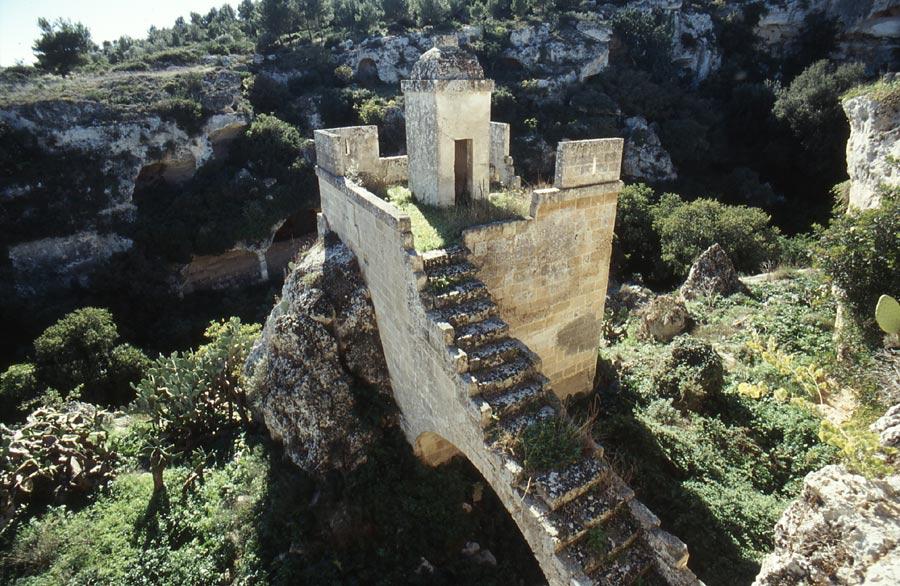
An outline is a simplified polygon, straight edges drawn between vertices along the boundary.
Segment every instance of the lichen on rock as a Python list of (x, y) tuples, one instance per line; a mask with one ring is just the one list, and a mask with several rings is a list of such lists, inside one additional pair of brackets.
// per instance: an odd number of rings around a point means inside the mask
[(250, 354), (244, 370), (251, 380), (250, 393), (255, 412), (274, 438), (280, 440), (292, 461), (310, 474), (322, 476), (333, 470), (350, 471), (366, 460), (367, 450), (378, 431), (362, 411), (390, 394), (390, 384), (369, 294), (359, 272), (356, 259), (348, 248), (333, 236), (325, 242), (320, 240), (303, 257), (286, 280), (281, 299), (268, 318), (261, 337)]
[(775, 529), (775, 551), (765, 558), (753, 586), (786, 586), (804, 584), (896, 584), (900, 571), (900, 474), (881, 479), (870, 479), (851, 473), (840, 465), (830, 465), (807, 476), (801, 495), (783, 514)]

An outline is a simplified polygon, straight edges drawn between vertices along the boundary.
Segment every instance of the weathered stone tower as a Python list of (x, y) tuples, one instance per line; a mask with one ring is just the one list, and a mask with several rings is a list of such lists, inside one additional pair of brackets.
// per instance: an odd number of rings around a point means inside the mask
[(409, 189), (418, 200), (430, 205), (450, 206), (485, 197), (489, 194), (491, 131), (490, 114), (491, 98), (494, 82), (484, 78), (483, 70), (475, 57), (459, 48), (456, 36), (438, 37), (435, 47), (423, 54), (412, 70), (411, 79), (402, 81), (407, 129), (407, 151), (409, 159)]

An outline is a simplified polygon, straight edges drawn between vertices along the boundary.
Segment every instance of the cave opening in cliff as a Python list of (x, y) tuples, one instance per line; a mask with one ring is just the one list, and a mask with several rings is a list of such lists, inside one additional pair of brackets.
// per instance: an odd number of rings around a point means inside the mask
[(318, 210), (314, 209), (304, 209), (295, 213), (288, 217), (276, 232), (273, 238), (273, 243), (289, 241), (310, 236), (315, 234), (317, 229), (317, 223), (316, 218)]
[(357, 67), (356, 77), (358, 82), (365, 87), (370, 87), (378, 83), (380, 79), (378, 73), (377, 63), (372, 58), (364, 58), (359, 63)]

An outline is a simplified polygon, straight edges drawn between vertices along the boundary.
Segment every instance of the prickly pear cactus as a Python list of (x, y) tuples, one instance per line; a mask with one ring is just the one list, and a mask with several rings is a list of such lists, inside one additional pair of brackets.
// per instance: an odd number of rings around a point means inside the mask
[(879, 299), (876, 307), (875, 314), (876, 320), (880, 328), (890, 335), (895, 335), (900, 333), (900, 303), (895, 299), (888, 295), (882, 295)]

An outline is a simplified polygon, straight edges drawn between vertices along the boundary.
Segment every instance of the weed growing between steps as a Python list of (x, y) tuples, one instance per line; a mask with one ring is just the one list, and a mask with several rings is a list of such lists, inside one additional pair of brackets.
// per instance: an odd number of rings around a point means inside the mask
[(598, 526), (588, 530), (586, 538), (586, 542), (589, 548), (597, 554), (602, 555), (607, 553), (609, 549), (609, 542), (607, 533), (602, 527)]
[(579, 431), (567, 420), (561, 417), (551, 417), (551, 418), (534, 422), (524, 430), (518, 442), (518, 451), (522, 457), (525, 468), (530, 472), (535, 472), (552, 469), (561, 469), (578, 461), (581, 457), (582, 441)]
[(463, 230), (469, 227), (492, 222), (525, 218), (529, 212), (530, 201), (523, 193), (511, 192), (491, 194), (488, 200), (477, 200), (465, 206), (443, 208), (425, 205), (416, 201), (407, 187), (395, 186), (387, 189), (386, 199), (401, 211), (408, 214), (411, 220), (416, 250), (422, 252), (442, 248), (460, 242)]

